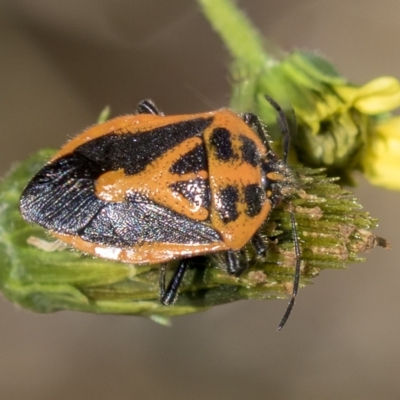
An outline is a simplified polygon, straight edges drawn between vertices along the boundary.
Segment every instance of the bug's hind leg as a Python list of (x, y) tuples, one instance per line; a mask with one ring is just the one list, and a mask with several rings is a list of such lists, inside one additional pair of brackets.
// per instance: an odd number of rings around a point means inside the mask
[(166, 270), (166, 264), (163, 264), (161, 268), (159, 284), (160, 288), (160, 302), (164, 305), (168, 306), (173, 304), (177, 298), (179, 288), (181, 284), (186, 271), (190, 263), (190, 259), (184, 259), (180, 261), (180, 262), (166, 289), (165, 286)]
[(143, 100), (138, 104), (137, 109), (137, 113), (140, 114), (145, 114), (160, 115), (164, 115), (156, 106), (151, 100), (147, 99), (145, 100)]
[[(226, 251), (226, 256), (227, 270), (228, 274), (232, 275), (239, 276), (250, 267), (245, 254), (244, 249), (239, 251), (230, 250)], [(267, 252), (267, 245), (261, 236), (258, 232), (252, 236), (251, 242), (258, 256), (265, 256)]]

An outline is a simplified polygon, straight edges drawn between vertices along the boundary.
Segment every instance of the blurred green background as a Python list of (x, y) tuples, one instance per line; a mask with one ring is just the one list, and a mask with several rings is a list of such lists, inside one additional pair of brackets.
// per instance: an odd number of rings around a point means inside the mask
[[(174, 319), (172, 328), (165, 328), (145, 319), (130, 317), (100, 316), (67, 312), (49, 315), (38, 315), (19, 309), (3, 298), (0, 303), (0, 396), (2, 400), (105, 399), (241, 399), (400, 399), (400, 317), (399, 208), (400, 194), (371, 187), (359, 177), (359, 187), (355, 190), (365, 208), (382, 221), (377, 233), (391, 241), (393, 249), (389, 252), (376, 248), (368, 257), (368, 262), (351, 266), (348, 271), (326, 271), (315, 280), (315, 285), (300, 291), (294, 314), (282, 333), (275, 330), (286, 307), (286, 301), (244, 302), (218, 307), (205, 313)], [(201, 14), (195, 0), (140, 0), (31, 1), (1, 0), (0, 5), (0, 127), (1, 175), (14, 163), (43, 147), (57, 147), (95, 121), (101, 109), (108, 103), (115, 115), (132, 112), (140, 99), (152, 98), (167, 114), (197, 112), (227, 106), (229, 99), (228, 54)], [(342, 74), (361, 84), (377, 76), (388, 74), (400, 78), (400, 2), (396, 0), (313, 1), (301, 0), (250, 0), (239, 2), (265, 36), (285, 49), (316, 49), (337, 65)]]

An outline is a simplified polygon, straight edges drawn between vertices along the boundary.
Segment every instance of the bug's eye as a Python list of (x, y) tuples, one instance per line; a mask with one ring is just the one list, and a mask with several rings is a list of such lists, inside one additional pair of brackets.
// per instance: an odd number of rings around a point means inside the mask
[(261, 187), (264, 191), (267, 190), (268, 181), (266, 176), (263, 172), (261, 175)]
[(265, 193), (266, 192), (273, 191), (273, 185), (275, 182), (275, 181), (270, 179), (267, 174), (263, 174), (261, 180), (261, 186)]

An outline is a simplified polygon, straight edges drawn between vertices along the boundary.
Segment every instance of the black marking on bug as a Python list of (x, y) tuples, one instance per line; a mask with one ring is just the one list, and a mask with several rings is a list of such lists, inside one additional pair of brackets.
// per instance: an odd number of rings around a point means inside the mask
[(203, 207), (209, 210), (211, 203), (211, 197), (210, 188), (207, 180), (200, 178), (196, 178), (196, 179), (184, 181), (179, 181), (169, 186), (175, 192), (179, 193), (191, 203), (198, 207)]
[(234, 152), (232, 145), (231, 135), (230, 131), (224, 128), (215, 128), (211, 134), (210, 139), (210, 144), (214, 152), (216, 159), (222, 161), (232, 161), (237, 159), (239, 157)]
[(240, 149), (242, 153), (242, 157), (243, 161), (255, 167), (260, 164), (260, 156), (256, 143), (251, 139), (244, 135), (240, 135), (239, 137), (240, 141), (241, 139), (242, 145)]
[(246, 213), (249, 217), (253, 217), (257, 215), (261, 212), (263, 204), (265, 200), (265, 193), (261, 187), (257, 184), (250, 184), (244, 187), (244, 199), (247, 206), (246, 209)]
[(122, 134), (112, 133), (107, 134), (92, 140), (77, 147), (73, 153), (78, 153), (90, 160), (102, 166), (104, 172), (124, 169), (126, 175), (132, 175), (143, 171), (147, 165), (169, 150), (191, 137), (200, 137), (204, 131), (212, 122), (213, 118), (196, 118), (198, 119), (189, 120), (164, 126), (151, 130), (135, 133), (126, 133)]
[(239, 214), (237, 208), (237, 204), (239, 201), (239, 191), (237, 187), (232, 185), (229, 185), (220, 191), (218, 196), (220, 204), (217, 208), (219, 214), (222, 221), (226, 224), (230, 222), (234, 221), (238, 218)]
[(203, 142), (195, 146), (194, 148), (172, 164), (169, 171), (174, 174), (184, 175), (184, 174), (193, 172), (196, 173), (202, 170), (208, 170), (206, 150)]

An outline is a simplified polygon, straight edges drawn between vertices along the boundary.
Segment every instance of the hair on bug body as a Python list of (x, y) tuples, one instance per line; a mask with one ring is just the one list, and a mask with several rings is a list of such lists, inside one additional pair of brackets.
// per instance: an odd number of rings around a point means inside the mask
[[(48, 229), (52, 235), (79, 250), (103, 258), (138, 264), (162, 264), (160, 275), (160, 302), (166, 306), (174, 303), (187, 268), (195, 257), (222, 251), (225, 256), (227, 273), (239, 277), (249, 266), (243, 254), (245, 245), (250, 242), (259, 257), (267, 253), (267, 245), (258, 232), (272, 210), (284, 200), (284, 188), (293, 185), (287, 162), (290, 140), (288, 123), (280, 106), (271, 97), (265, 96), (277, 113), (280, 129), (283, 135), (283, 156), (280, 160), (271, 148), (268, 136), (259, 118), (251, 113), (238, 115), (227, 109), (197, 114), (166, 116), (149, 100), (140, 101), (136, 114), (118, 117), (90, 128), (67, 143), (53, 157), (30, 181), (21, 195), (20, 210), (24, 219)], [(294, 213), (290, 205), (290, 217), (295, 253), (295, 272), (292, 296), (278, 329), (284, 326), (293, 308), (300, 281), (300, 248)], [(178, 259), (179, 263), (170, 281), (166, 286), (166, 261)]]

